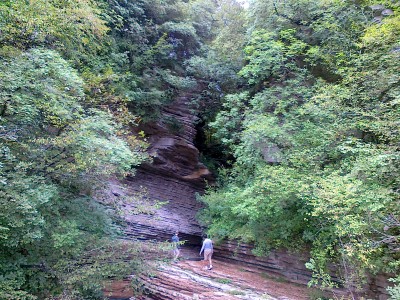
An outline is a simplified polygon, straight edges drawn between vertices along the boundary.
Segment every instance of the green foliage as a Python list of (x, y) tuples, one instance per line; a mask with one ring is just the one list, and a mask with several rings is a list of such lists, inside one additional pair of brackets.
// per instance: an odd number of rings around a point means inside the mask
[[(186, 61), (196, 54), (202, 57), (200, 49), (204, 40), (213, 37), (213, 6), (208, 6), (208, 1), (162, 1), (154, 0), (132, 1), (27, 1), (21, 0), (0, 2), (0, 137), (1, 141), (0, 178), (0, 282), (2, 299), (101, 299), (104, 278), (118, 278), (149, 267), (141, 260), (136, 246), (117, 243), (114, 238), (119, 233), (116, 214), (121, 213), (121, 204), (105, 198), (101, 191), (108, 177), (135, 172), (132, 168), (146, 159), (144, 132), (135, 137), (131, 130), (137, 123), (158, 118), (164, 105), (170, 103), (177, 94), (190, 92), (198, 87), (198, 79), (185, 70)], [(143, 202), (138, 211), (151, 212), (159, 203), (147, 208)], [(165, 119), (172, 130), (180, 131), (173, 120)], [(123, 201), (137, 201), (134, 196), (126, 196)], [(102, 201), (112, 206), (107, 209), (98, 203)]]
[[(28, 244), (35, 240), (42, 238), (42, 228), (44, 225), (44, 220), (38, 209), (44, 205), (57, 195), (57, 191), (55, 186), (45, 183), (43, 179), (37, 176), (27, 176), (26, 172), (20, 163), (14, 170), (14, 174), (2, 175), (1, 202), (2, 211), (1, 214), (1, 238), (3, 247), (17, 247)], [(2, 167), (3, 173), (5, 171)]]
[[(248, 242), (256, 241), (256, 253), (264, 253), (273, 247), (299, 245), (303, 239), (312, 239), (313, 229), (310, 222), (306, 222), (310, 208), (306, 201), (308, 197), (307, 188), (307, 180), (303, 174), (299, 174), (294, 170), (283, 168), (274, 168), (265, 166), (250, 174), (234, 174), (236, 181), (243, 180), (248, 176), (256, 176), (251, 180), (252, 184), (240, 188), (232, 184), (217, 192), (210, 192), (206, 197), (207, 208), (206, 213), (202, 220), (207, 223), (207, 215), (214, 225), (210, 228), (210, 233), (214, 236), (228, 236), (234, 239), (242, 239)], [(291, 215), (290, 221), (284, 216)]]
[[(387, 3), (387, 7), (395, 11), (394, 15), (384, 18), (380, 24), (374, 24), (372, 12), (363, 4), (335, 1), (255, 1), (251, 14), (254, 27), (244, 50), (247, 64), (238, 72), (249, 84), (242, 89), (225, 96), (214, 121), (209, 123), (216, 137), (234, 158), (233, 168), (220, 170), (219, 188), (208, 190), (202, 201), (207, 205), (199, 217), (215, 237), (225, 237), (256, 243), (255, 253), (262, 255), (274, 247), (305, 248), (312, 244), (312, 258), (307, 266), (314, 272), (315, 278), (311, 283), (326, 286), (344, 286), (351, 291), (358, 288), (365, 282), (366, 272), (379, 272), (398, 273), (399, 180), (398, 123), (400, 110), (398, 106), (399, 82), (397, 4)], [(333, 283), (328, 266), (333, 263), (339, 267), (341, 279)]]
[(230, 284), (231, 282), (231, 280), (227, 278), (216, 278), (215, 281), (219, 283), (226, 284)]
[(284, 60), (283, 53), (283, 45), (278, 42), (274, 42), (274, 38), (271, 34), (260, 31), (253, 32), (253, 38), (250, 45), (245, 48), (245, 51), (248, 56), (249, 63), (239, 72), (240, 75), (247, 79), (249, 84), (261, 83), (261, 81), (267, 79), (272, 76), (277, 76)]
[[(207, 123), (214, 120), (216, 113), (220, 110), (221, 104), (221, 99), (225, 94), (236, 92), (238, 86), (245, 81), (237, 75), (243, 64), (243, 60), (244, 56), (242, 47), (245, 42), (246, 28), (246, 18), (245, 11), (241, 5), (234, 0), (220, 0), (216, 1), (200, 0), (193, 4), (192, 13), (197, 13), (199, 6), (203, 11), (205, 3), (209, 9), (200, 15), (195, 15), (195, 23), (192, 25), (196, 28), (199, 19), (203, 18), (202, 23), (209, 28), (207, 43), (203, 44), (198, 54), (186, 61), (185, 67), (188, 72), (195, 77), (200, 79), (202, 91), (193, 101), (193, 105), (201, 111), (201, 118), (203, 122)], [(205, 151), (212, 155), (214, 151), (212, 148), (221, 147), (217, 139), (213, 139), (213, 143), (209, 143), (205, 145)], [(205, 130), (211, 130), (207, 124)]]
[[(109, 30), (98, 16), (99, 11), (93, 1), (11, 1), (1, 4), (0, 21), (2, 28), (0, 43), (0, 137), (1, 141), (0, 172), (0, 299), (41, 299), (50, 298), (54, 295), (72, 299), (103, 299), (102, 290), (104, 279), (113, 276), (124, 276), (139, 268), (140, 257), (133, 254), (135, 247), (128, 249), (114, 240), (113, 236), (117, 234), (113, 220), (114, 216), (90, 196), (94, 189), (102, 187), (102, 180), (113, 174), (129, 172), (146, 157), (144, 153), (145, 144), (140, 139), (126, 133), (125, 127), (132, 124), (135, 117), (128, 112), (126, 98), (121, 95), (120, 84), (128, 77), (111, 71), (113, 66), (117, 70), (116, 57), (110, 56), (108, 64), (95, 56), (102, 50), (99, 42)], [(86, 66), (83, 75), (75, 68), (90, 57), (92, 64)], [(96, 92), (100, 86), (103, 90), (101, 98)], [(109, 264), (111, 256), (115, 263)], [(127, 257), (134, 259), (126, 263)]]
[[(141, 161), (141, 155), (132, 153), (127, 143), (118, 137), (117, 133), (118, 127), (113, 121), (109, 113), (93, 109), (85, 109), (82, 79), (67, 64), (59, 55), (52, 51), (34, 49), (3, 64), (1, 70), (1, 79), (4, 84), (1, 92), (2, 102), (2, 123), (4, 134), (18, 151), (16, 154), (22, 159), (28, 158), (39, 163), (30, 165), (31, 169), (49, 174), (54, 178), (69, 180), (79, 177), (106, 175), (130, 170), (131, 166), (137, 164)], [(18, 132), (15, 137), (11, 137), (14, 132)], [(14, 145), (15, 139), (19, 142)]]
[(108, 29), (105, 25), (105, 21), (99, 17), (99, 11), (94, 2), (90, 0), (78, 1), (48, 1), (44, 0), (32, 1), (16, 0), (18, 1), (9, 1), (7, 5), (3, 5), (0, 14), (0, 26), (2, 29), (2, 34), (0, 38), (0, 47), (7, 45), (25, 49), (39, 46), (56, 47), (70, 55), (81, 52), (97, 51), (100, 46), (99, 41), (106, 33)]
[(192, 25), (185, 22), (178, 23), (176, 22), (165, 22), (161, 28), (161, 32), (165, 32), (168, 33), (169, 39), (173, 46), (177, 56), (180, 57), (190, 56), (194, 54), (196, 49), (199, 45), (199, 41), (197, 37), (195, 29)]
[[(312, 246), (312, 258), (307, 265), (314, 273), (313, 283), (325, 286), (343, 285), (352, 290), (363, 283), (366, 272), (399, 272), (399, 129), (399, 3), (387, 0), (381, 4), (395, 13), (377, 19), (371, 7), (373, 1), (254, 0), (248, 12), (234, 0), (210, 0), (72, 1), (29, 1), (17, 0), (0, 3), (0, 258), (0, 299), (100, 299), (103, 278), (141, 271), (137, 249), (102, 237), (117, 235), (111, 214), (93, 199), (103, 180), (111, 175), (128, 173), (145, 159), (146, 141), (130, 132), (131, 126), (159, 118), (163, 108), (177, 96), (199, 91), (191, 104), (200, 111), (206, 139), (203, 155), (226, 167), (219, 170), (219, 186), (201, 197), (206, 207), (199, 217), (216, 239), (227, 237), (256, 243), (255, 253), (261, 255), (276, 247), (299, 248)], [(333, 263), (339, 266), (342, 278), (333, 283), (328, 266)], [(174, 119), (166, 118), (162, 121), (174, 132), (181, 130)], [(393, 299), (397, 297), (396, 286), (388, 289)]]
[(400, 278), (398, 277), (389, 280), (396, 284), (392, 287), (388, 287), (387, 289), (391, 297), (388, 299), (393, 300), (400, 299), (400, 288), (399, 284), (400, 282)]
[(113, 70), (122, 75), (123, 83), (119, 92), (128, 102), (129, 110), (140, 116), (144, 122), (159, 119), (162, 107), (170, 103), (179, 92), (186, 92), (197, 88), (197, 81), (185, 69), (186, 61), (199, 52), (202, 42), (202, 38), (205, 34), (204, 29), (198, 24), (202, 20), (200, 15), (194, 15), (193, 11), (201, 8), (205, 9), (199, 1), (188, 3), (181, 1), (163, 1), (148, 0), (138, 2), (112, 1), (107, 12), (113, 28), (111, 36), (112, 40), (111, 51), (117, 55), (124, 55), (127, 60), (124, 64), (118, 64)]
[(218, 115), (214, 122), (209, 125), (222, 129), (216, 133), (216, 137), (220, 139), (224, 144), (229, 145), (233, 144), (237, 141), (241, 126), (241, 121), (243, 117), (246, 102), (248, 95), (247, 93), (240, 93), (242, 94), (228, 95), (227, 94), (225, 103), (223, 104), (224, 110), (218, 113)]

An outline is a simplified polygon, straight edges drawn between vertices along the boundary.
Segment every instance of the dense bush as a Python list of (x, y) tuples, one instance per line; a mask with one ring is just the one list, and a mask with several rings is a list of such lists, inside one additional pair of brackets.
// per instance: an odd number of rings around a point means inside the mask
[(248, 85), (224, 97), (221, 108), (211, 125), (218, 140), (225, 145), (234, 156), (233, 169), (222, 169), (218, 188), (209, 190), (202, 199), (207, 206), (200, 216), (212, 235), (254, 242), (256, 254), (266, 254), (270, 249), (281, 247), (300, 249), (312, 245), (312, 259), (308, 265), (316, 274), (313, 283), (330, 285), (327, 263), (336, 263), (341, 266), (342, 283), (351, 290), (363, 283), (367, 272), (399, 273), (399, 148), (399, 97), (398, 4), (388, 1), (384, 4), (389, 16), (376, 19), (373, 4), (365, 1), (351, 2), (323, 1), (256, 1), (250, 9), (252, 29), (245, 48), (246, 64), (238, 74), (247, 80)]
[(114, 239), (119, 235), (121, 223), (116, 212), (120, 211), (119, 203), (114, 207), (104, 206), (94, 199), (103, 197), (99, 193), (109, 177), (135, 173), (133, 168), (146, 159), (144, 135), (135, 136), (131, 129), (139, 122), (157, 117), (165, 104), (170, 102), (174, 94), (196, 88), (197, 82), (183, 68), (184, 62), (198, 52), (201, 42), (189, 16), (194, 16), (191, 6), (181, 1), (69, 1), (31, 1), (20, 0), (0, 2), (0, 213), (0, 299), (100, 299), (104, 297), (101, 290), (104, 279), (125, 276), (134, 272), (140, 272), (146, 265), (137, 254), (139, 247), (134, 245), (128, 246)]

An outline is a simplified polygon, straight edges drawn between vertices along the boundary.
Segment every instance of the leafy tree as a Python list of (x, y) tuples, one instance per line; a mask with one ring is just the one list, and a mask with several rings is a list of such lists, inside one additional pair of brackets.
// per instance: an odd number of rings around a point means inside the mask
[[(146, 266), (137, 255), (138, 246), (129, 246), (116, 242), (112, 237), (118, 233), (117, 217), (100, 203), (99, 191), (109, 176), (135, 172), (132, 168), (148, 158), (145, 153), (146, 141), (131, 132), (132, 127), (143, 121), (151, 120), (159, 116), (163, 106), (169, 103), (176, 94), (197, 89), (197, 80), (185, 70), (185, 62), (191, 57), (198, 54), (204, 40), (209, 40), (213, 20), (210, 9), (200, 2), (142, 0), (134, 2), (118, 1), (68, 1), (3, 1), (0, 5), (0, 24), (2, 28), (0, 40), (0, 137), (2, 141), (0, 171), (1, 193), (0, 235), (1, 241), (1, 298), (12, 299), (58, 298), (91, 299), (102, 298), (101, 288), (103, 279), (142, 271)], [(203, 20), (196, 10), (207, 12)]]
[(85, 53), (98, 51), (100, 47), (100, 41), (105, 35), (108, 29), (105, 24), (105, 21), (98, 16), (100, 12), (94, 1), (89, 0), (79, 1), (47, 1), (43, 0), (35, 1), (30, 1), (18, 0), (16, 1), (9, 1), (2, 5), (0, 13), (0, 24), (2, 28), (2, 34), (0, 38), (0, 46), (12, 46), (21, 49), (28, 49), (32, 47), (42, 46), (47, 47), (55, 47), (69, 56), (78, 57)]
[[(91, 199), (78, 196), (79, 189), (85, 189), (91, 185), (100, 186), (98, 181), (114, 173), (131, 172), (131, 167), (141, 162), (144, 157), (140, 151), (134, 151), (118, 134), (118, 127), (110, 114), (87, 106), (84, 93), (83, 82), (79, 76), (60, 55), (52, 50), (33, 49), (3, 60), (0, 71), (2, 89), (0, 93), (2, 109), (0, 123), (2, 144), (1, 169), (1, 208), (0, 222), (2, 246), (1, 256), (2, 274), (7, 288), (3, 298), (14, 299), (19, 297), (32, 298), (34, 294), (46, 295), (56, 292), (63, 275), (57, 273), (58, 264), (76, 259), (92, 246), (100, 242), (99, 237), (107, 233), (110, 222), (104, 210)], [(90, 216), (82, 215), (82, 208), (94, 211)]]
[[(373, 12), (366, 2), (310, 1), (256, 1), (250, 11), (253, 24), (252, 33), (245, 48), (246, 64), (238, 73), (249, 83), (242, 90), (226, 96), (214, 122), (210, 123), (218, 139), (226, 146), (235, 158), (232, 170), (221, 170), (220, 188), (208, 192), (202, 199), (208, 205), (200, 216), (213, 235), (255, 242), (257, 254), (267, 253), (269, 249), (279, 247), (300, 248), (312, 245), (312, 259), (308, 265), (324, 281), (314, 280), (318, 284), (332, 284), (326, 264), (335, 263), (340, 266), (341, 283), (353, 293), (365, 280), (365, 272), (398, 272), (398, 173), (398, 87), (397, 14), (386, 17), (377, 24), (373, 23)], [(398, 12), (398, 4), (385, 3), (387, 9)]]

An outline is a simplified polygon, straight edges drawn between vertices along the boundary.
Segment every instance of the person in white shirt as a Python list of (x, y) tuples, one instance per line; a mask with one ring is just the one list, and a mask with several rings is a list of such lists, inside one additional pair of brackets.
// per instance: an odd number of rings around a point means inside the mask
[(202, 247), (199, 254), (200, 256), (204, 249), (204, 261), (208, 261), (207, 269), (210, 270), (213, 268), (212, 263), (213, 245), (213, 241), (209, 238), (207, 237), (203, 242)]

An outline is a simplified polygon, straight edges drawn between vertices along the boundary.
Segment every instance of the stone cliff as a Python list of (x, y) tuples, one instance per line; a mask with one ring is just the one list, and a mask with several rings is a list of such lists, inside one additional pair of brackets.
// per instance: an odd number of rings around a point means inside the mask
[[(174, 231), (178, 230), (182, 240), (186, 240), (188, 244), (199, 245), (201, 241), (202, 229), (196, 220), (195, 216), (202, 204), (196, 200), (196, 194), (201, 194), (208, 182), (212, 182), (213, 178), (210, 172), (199, 160), (199, 152), (194, 143), (196, 132), (196, 124), (198, 120), (190, 105), (192, 94), (188, 93), (180, 95), (167, 107), (163, 109), (161, 118), (159, 120), (140, 125), (136, 131), (143, 131), (150, 146), (147, 150), (153, 161), (142, 164), (134, 176), (129, 176), (122, 182), (111, 182), (110, 186), (112, 198), (135, 194), (142, 195), (143, 200), (159, 201), (165, 204), (153, 212), (155, 214), (133, 214), (125, 217), (129, 225), (126, 232), (128, 236), (141, 239), (152, 239), (164, 241), (170, 238)], [(126, 207), (133, 205), (128, 203)]]
[[(307, 253), (292, 252), (283, 249), (271, 251), (269, 255), (265, 257), (261, 257), (255, 256), (252, 252), (253, 247), (247, 244), (230, 241), (225, 242), (215, 246), (216, 251), (214, 256), (220, 260), (238, 266), (243, 266), (251, 269), (251, 273), (266, 274), (269, 278), (273, 278), (298, 285), (307, 286), (312, 277), (312, 272), (304, 265), (309, 261), (310, 255)], [(368, 278), (368, 283), (362, 288), (357, 288), (353, 287), (353, 295), (348, 294), (348, 289), (343, 288), (330, 290), (336, 297), (346, 299), (368, 299), (385, 300), (389, 298), (387, 290), (389, 276), (384, 274), (378, 274), (372, 275)], [(340, 282), (338, 276), (343, 275), (340, 271), (341, 267), (332, 263), (329, 268), (332, 282)], [(333, 296), (329, 292), (328, 296)]]

